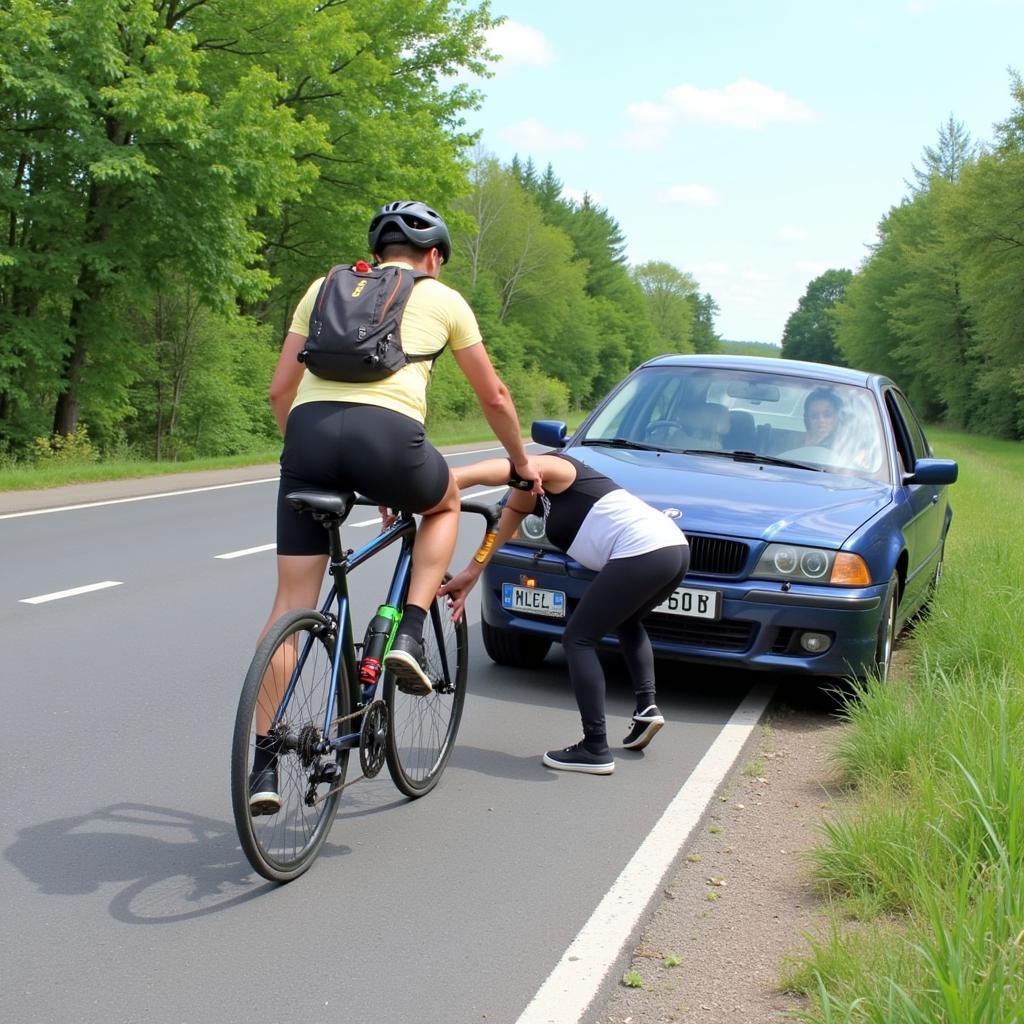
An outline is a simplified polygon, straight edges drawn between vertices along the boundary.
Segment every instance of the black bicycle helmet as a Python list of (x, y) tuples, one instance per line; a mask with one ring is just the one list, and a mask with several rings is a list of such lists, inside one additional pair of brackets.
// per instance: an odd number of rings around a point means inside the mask
[(410, 244), (422, 249), (438, 248), (444, 263), (448, 263), (451, 255), (451, 240), (446, 224), (439, 214), (421, 201), (401, 200), (385, 204), (372, 219), (368, 232), (369, 251), (375, 255), (387, 244)]

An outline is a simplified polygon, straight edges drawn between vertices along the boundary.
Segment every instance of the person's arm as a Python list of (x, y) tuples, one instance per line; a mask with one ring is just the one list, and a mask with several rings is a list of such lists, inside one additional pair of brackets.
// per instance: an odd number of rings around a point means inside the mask
[(523, 443), (520, 422), (509, 391), (494, 369), (486, 350), (482, 344), (475, 344), (466, 348), (453, 350), (454, 358), (473, 389), (487, 422), (511, 458), (516, 472), (522, 478), (534, 481), (533, 493), (542, 494), (541, 481), (542, 475), (526, 451)]
[(307, 336), (289, 331), (285, 337), (269, 390), (269, 400), (274, 415), (283, 436), (288, 415), (305, 368), (298, 360), (298, 354), (305, 346)]
[[(483, 545), (462, 571), (440, 587), (438, 594), (450, 598), (452, 619), (457, 622), (462, 617), (466, 599), (495, 551), (511, 538), (525, 516), (532, 512), (536, 501), (534, 496), (525, 492), (513, 490), (510, 494), (501, 516), (493, 543)], [(489, 460), (478, 465), (499, 464), (504, 467), (507, 482), (508, 460)], [(473, 482), (488, 483), (488, 479)], [(463, 469), (474, 467), (459, 467)]]

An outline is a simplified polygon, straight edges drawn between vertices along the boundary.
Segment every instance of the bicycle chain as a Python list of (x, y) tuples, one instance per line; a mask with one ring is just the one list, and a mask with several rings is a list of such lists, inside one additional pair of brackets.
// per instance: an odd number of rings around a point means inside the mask
[[(316, 806), (335, 794), (343, 791), (350, 786), (367, 778), (366, 774), (362, 774), (354, 778), (350, 779), (342, 784), (327, 791), (321, 795), (318, 795), (311, 806)], [(332, 720), (330, 724), (333, 727), (337, 726), (344, 722), (362, 715), (370, 705), (365, 705), (363, 708)]]

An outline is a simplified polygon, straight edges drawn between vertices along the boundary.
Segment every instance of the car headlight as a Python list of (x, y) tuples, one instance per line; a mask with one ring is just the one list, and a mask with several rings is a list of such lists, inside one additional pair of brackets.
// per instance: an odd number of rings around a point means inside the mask
[(837, 552), (824, 549), (776, 543), (772, 543), (766, 547), (753, 573), (752, 577), (807, 583), (825, 583), (850, 586), (864, 586), (870, 584), (871, 580), (867, 565), (860, 556), (846, 552)]
[(549, 545), (545, 530), (544, 518), (536, 515), (528, 515), (521, 522), (518, 529), (518, 533), (521, 539), (533, 544), (542, 545)]

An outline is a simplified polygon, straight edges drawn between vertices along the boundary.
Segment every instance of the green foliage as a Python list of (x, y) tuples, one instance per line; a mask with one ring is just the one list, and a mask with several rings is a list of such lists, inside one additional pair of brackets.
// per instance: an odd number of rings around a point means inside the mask
[(39, 437), (35, 439), (34, 460), (43, 465), (54, 463), (64, 463), (87, 464), (97, 462), (99, 454), (88, 437), (88, 430), (84, 425), (80, 425), (75, 431), (66, 435), (57, 434), (47, 437)]
[(832, 309), (842, 298), (845, 290), (853, 275), (848, 269), (828, 270), (810, 282), (795, 311), (788, 319), (783, 333), (781, 354), (783, 358), (805, 360), (836, 365), (844, 365), (843, 359), (835, 344), (835, 326), (831, 316)]
[(1024, 219), (1019, 198), (1024, 188), (1024, 84), (1016, 73), (1011, 73), (1014, 112), (997, 128), (996, 146), (978, 149), (952, 117), (940, 131), (938, 146), (925, 148), (923, 170), (916, 169), (912, 197), (888, 212), (879, 229), (879, 241), (834, 310), (837, 348), (849, 365), (887, 374), (901, 383), (925, 417), (1001, 437), (1024, 438), (1024, 267)]
[[(1015, 513), (1024, 497), (1024, 454), (1019, 444), (933, 432), (932, 443), (961, 462), (961, 475), (955, 490), (956, 519), (947, 544), (946, 571), (928, 617), (915, 626), (912, 667), (907, 677), (862, 689), (845, 711), (851, 725), (836, 751), (836, 761), (858, 796), (826, 825), (814, 858), (814, 870), (835, 906), (829, 938), (812, 941), (808, 962), (792, 976), (816, 1004), (802, 1020), (912, 1024), (937, 1021), (1001, 1022), (1019, 1019), (1024, 1006), (1019, 981), (1022, 964), (1020, 921), (1024, 918), (1024, 773), (1018, 753), (1024, 740), (1024, 646), (1018, 625), (1024, 612), (1024, 560)], [(862, 919), (855, 928), (843, 923), (847, 913)]]

